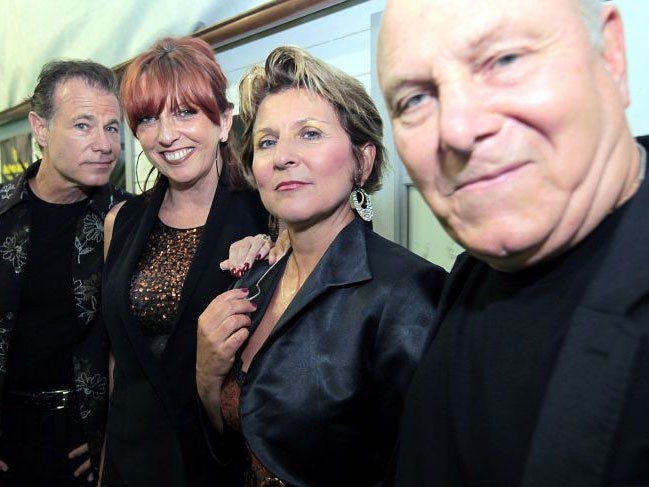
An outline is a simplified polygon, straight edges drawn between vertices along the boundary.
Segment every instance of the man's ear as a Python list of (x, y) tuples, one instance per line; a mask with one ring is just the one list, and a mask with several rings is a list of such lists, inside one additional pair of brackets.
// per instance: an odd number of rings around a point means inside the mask
[(360, 186), (364, 185), (366, 181), (372, 172), (373, 167), (376, 155), (376, 148), (372, 143), (367, 143), (360, 148), (359, 166), (360, 180), (358, 182)]
[(623, 23), (618, 9), (612, 5), (608, 4), (601, 7), (601, 24), (603, 41), (602, 54), (606, 67), (618, 89), (622, 101), (625, 107), (629, 106), (630, 98), (628, 87), (626, 54), (625, 47)]
[(28, 119), (35, 139), (40, 147), (46, 147), (49, 133), (48, 121), (31, 110), (28, 115)]

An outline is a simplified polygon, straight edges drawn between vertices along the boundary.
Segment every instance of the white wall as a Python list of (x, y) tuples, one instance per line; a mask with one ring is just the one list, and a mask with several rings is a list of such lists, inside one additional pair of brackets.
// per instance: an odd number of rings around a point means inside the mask
[(649, 135), (649, 64), (648, 60), (649, 37), (646, 32), (649, 27), (649, 0), (615, 0), (614, 2), (620, 10), (625, 25), (627, 54), (629, 66), (629, 83), (631, 95), (631, 104), (627, 112), (632, 131), (636, 135)]
[(148, 47), (157, 39), (166, 35), (177, 36), (191, 34), (199, 26), (208, 26), (265, 3), (265, 0), (112, 0), (108, 2), (84, 0), (0, 0), (0, 103), (0, 112), (20, 103), (31, 94), (41, 67), (47, 61), (61, 57), (90, 59), (108, 66), (114, 66), (133, 57)]

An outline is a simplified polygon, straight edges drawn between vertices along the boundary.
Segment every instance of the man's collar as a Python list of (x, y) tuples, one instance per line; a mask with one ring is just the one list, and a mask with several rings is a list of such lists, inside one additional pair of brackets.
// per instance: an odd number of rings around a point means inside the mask
[[(15, 180), (0, 186), (0, 215), (4, 213), (18, 204), (29, 200), (29, 192), (27, 189), (28, 180), (35, 176), (39, 169), (42, 160), (40, 160), (27, 167), (23, 173)], [(110, 184), (97, 187), (90, 193), (88, 200), (87, 207), (103, 216), (117, 201), (114, 200), (116, 191), (122, 191), (116, 188), (113, 190)]]

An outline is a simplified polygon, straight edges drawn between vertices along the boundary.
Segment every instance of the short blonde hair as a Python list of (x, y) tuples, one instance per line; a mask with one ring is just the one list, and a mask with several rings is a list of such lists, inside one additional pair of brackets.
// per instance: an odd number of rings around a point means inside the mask
[(240, 103), (240, 116), (244, 126), (241, 155), (241, 171), (248, 182), (255, 188), (252, 166), (254, 151), (253, 129), (260, 104), (267, 95), (277, 93), (294, 88), (305, 89), (329, 102), (334, 109), (340, 122), (350, 139), (355, 159), (360, 162), (360, 152), (367, 143), (375, 146), (376, 154), (372, 171), (363, 186), (369, 194), (380, 189), (382, 176), (386, 163), (386, 153), (382, 142), (383, 130), (383, 123), (374, 102), (357, 79), (312, 56), (307, 52), (299, 48), (290, 46), (282, 46), (273, 50), (267, 58), (264, 66), (255, 66), (243, 77), (239, 85)]

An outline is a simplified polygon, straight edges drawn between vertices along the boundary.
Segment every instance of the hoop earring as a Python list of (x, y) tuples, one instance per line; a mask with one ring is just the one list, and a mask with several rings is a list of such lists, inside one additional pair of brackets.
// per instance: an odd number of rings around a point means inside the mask
[[(137, 185), (139, 189), (140, 193), (146, 193), (149, 180), (152, 175), (156, 170), (156, 169), (153, 165), (147, 174), (144, 181), (144, 187), (141, 186), (139, 175), (138, 167), (140, 158), (143, 153), (143, 150), (141, 150), (136, 159), (135, 166), (135, 177)], [(158, 182), (160, 174), (154, 182), (154, 186)]]
[(138, 188), (141, 194), (143, 191), (143, 189), (140, 183), (139, 173), (138, 168), (140, 158), (143, 153), (143, 150), (141, 150), (136, 159), (135, 166), (135, 178)]
[(364, 220), (368, 222), (372, 220), (373, 216), (373, 208), (369, 194), (361, 187), (356, 186), (352, 191), (350, 195), (350, 203), (351, 207), (355, 209), (359, 216)]

